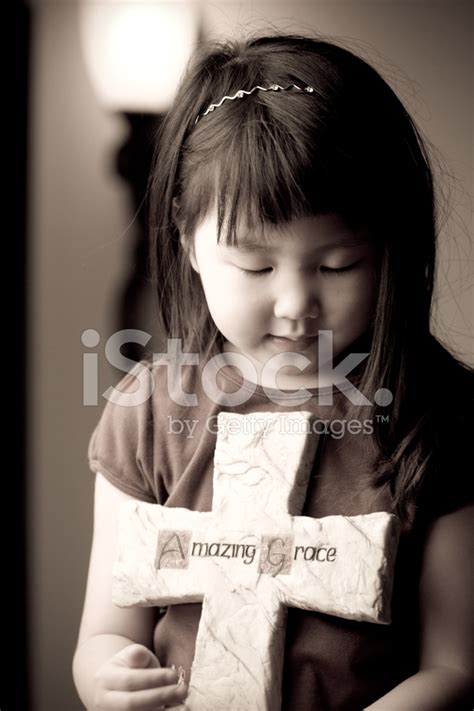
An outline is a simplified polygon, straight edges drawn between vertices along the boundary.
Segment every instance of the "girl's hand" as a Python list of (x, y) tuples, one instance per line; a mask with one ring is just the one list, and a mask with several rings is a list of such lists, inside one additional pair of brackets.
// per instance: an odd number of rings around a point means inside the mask
[(188, 688), (186, 684), (182, 683), (178, 685), (178, 672), (169, 668), (161, 668), (158, 659), (147, 647), (139, 644), (132, 644), (125, 647), (112, 657), (97, 670), (94, 679), (94, 707), (89, 711), (115, 711), (126, 710), (147, 711), (182, 704), (187, 696)]

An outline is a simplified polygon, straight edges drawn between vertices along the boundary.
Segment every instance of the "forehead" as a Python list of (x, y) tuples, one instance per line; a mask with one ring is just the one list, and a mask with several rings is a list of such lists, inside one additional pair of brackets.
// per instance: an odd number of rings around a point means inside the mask
[(284, 241), (285, 244), (296, 243), (307, 244), (322, 249), (334, 247), (352, 247), (367, 243), (369, 239), (368, 230), (363, 226), (355, 229), (349, 226), (343, 218), (334, 213), (315, 215), (294, 219), (288, 222), (276, 225), (270, 224), (257, 229), (250, 229), (243, 223), (239, 221), (236, 232), (236, 245), (226, 244), (222, 238), (218, 241), (217, 213), (212, 211), (197, 229), (197, 236), (218, 245), (221, 249), (236, 250), (256, 253), (277, 250)]

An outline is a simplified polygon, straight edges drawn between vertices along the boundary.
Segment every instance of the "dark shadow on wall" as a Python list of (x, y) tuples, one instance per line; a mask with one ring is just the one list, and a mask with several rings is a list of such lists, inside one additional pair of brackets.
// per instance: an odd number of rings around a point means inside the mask
[(4, 626), (10, 630), (9, 621), (13, 623), (11, 631), (5, 631), (2, 636), (7, 667), (2, 675), (2, 686), (0, 706), (3, 711), (30, 709), (28, 670), (26, 548), (26, 433), (27, 414), (26, 409), (26, 381), (27, 332), (26, 309), (27, 257), (27, 212), (28, 100), (31, 16), (29, 8), (23, 0), (8, 4), (9, 17), (4, 25), (12, 32), (13, 42), (9, 43), (8, 58), (10, 87), (3, 91), (7, 109), (4, 114), (7, 118), (5, 149), (8, 157), (2, 166), (5, 181), (12, 187), (11, 200), (4, 201), (3, 242), (4, 285), (8, 284), (8, 295), (3, 301), (2, 326), (2, 342), (5, 359), (3, 384), (7, 391), (4, 403), (4, 414), (13, 425), (11, 436), (4, 439), (4, 450), (9, 456), (5, 457), (3, 474), (8, 485), (8, 493), (5, 497), (3, 511), (4, 531), (2, 551)]
[[(128, 272), (117, 300), (117, 327), (119, 331), (126, 329), (139, 329), (147, 332), (150, 327), (143, 315), (147, 310), (147, 301), (150, 305), (154, 304), (150, 270), (149, 255), (148, 197), (147, 192), (148, 182), (156, 144), (156, 136), (164, 116), (160, 114), (125, 113), (124, 117), (128, 126), (128, 136), (117, 153), (116, 170), (126, 183), (129, 190), (131, 211), (135, 229), (134, 241), (130, 248), (128, 262)], [(144, 347), (136, 342), (130, 341), (124, 344), (121, 349), (122, 355), (136, 362), (145, 357), (150, 357), (154, 346), (153, 336), (158, 331), (153, 327), (151, 342)]]

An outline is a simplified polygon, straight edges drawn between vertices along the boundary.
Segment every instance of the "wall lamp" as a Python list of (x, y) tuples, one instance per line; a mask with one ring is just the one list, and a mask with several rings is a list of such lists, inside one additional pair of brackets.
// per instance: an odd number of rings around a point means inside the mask
[[(119, 298), (117, 329), (140, 328), (150, 282), (148, 274), (148, 243), (145, 198), (154, 145), (154, 136), (174, 97), (179, 81), (195, 45), (202, 38), (201, 3), (196, 1), (176, 0), (81, 0), (78, 7), (81, 46), (87, 71), (98, 100), (106, 110), (122, 115), (128, 126), (128, 136), (117, 152), (116, 169), (129, 186), (133, 203), (136, 228), (127, 279)], [(136, 361), (143, 357), (144, 349), (137, 343), (127, 343), (122, 348), (123, 355)]]

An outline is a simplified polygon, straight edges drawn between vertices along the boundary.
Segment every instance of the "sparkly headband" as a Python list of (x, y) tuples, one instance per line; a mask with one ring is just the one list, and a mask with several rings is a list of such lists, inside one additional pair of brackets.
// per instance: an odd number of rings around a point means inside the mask
[(232, 96), (225, 96), (217, 103), (209, 105), (207, 109), (196, 117), (195, 124), (197, 124), (200, 118), (204, 117), (209, 113), (220, 107), (225, 100), (231, 100), (240, 99), (247, 95), (251, 94), (258, 89), (262, 91), (285, 91), (293, 89), (299, 92), (313, 93), (316, 90), (310, 86), (300, 87), (294, 84), (283, 87), (277, 84), (271, 84), (269, 87), (263, 87), (258, 85), (249, 90), (239, 90)]

